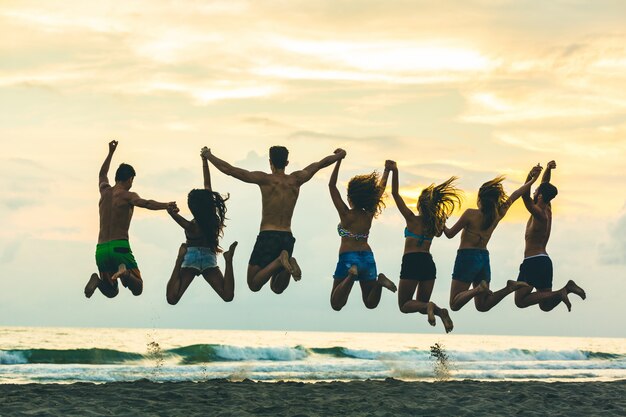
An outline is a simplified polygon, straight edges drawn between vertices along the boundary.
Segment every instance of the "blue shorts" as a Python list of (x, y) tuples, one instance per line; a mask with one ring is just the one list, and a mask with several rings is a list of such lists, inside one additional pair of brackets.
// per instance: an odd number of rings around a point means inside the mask
[(475, 249), (458, 249), (455, 261), (452, 278), (467, 283), (478, 283), (483, 280), (489, 283), (491, 278), (489, 252), (485, 249)]
[(181, 266), (183, 268), (192, 268), (197, 270), (201, 273), (208, 269), (217, 267), (217, 256), (210, 248), (204, 247), (195, 247), (188, 247)]
[(345, 279), (348, 275), (348, 270), (354, 265), (356, 265), (358, 270), (358, 276), (354, 279), (366, 281), (376, 280), (378, 275), (373, 252), (369, 251), (354, 251), (352, 252), (344, 252), (339, 254), (339, 258), (335, 272), (333, 276), (334, 279)]

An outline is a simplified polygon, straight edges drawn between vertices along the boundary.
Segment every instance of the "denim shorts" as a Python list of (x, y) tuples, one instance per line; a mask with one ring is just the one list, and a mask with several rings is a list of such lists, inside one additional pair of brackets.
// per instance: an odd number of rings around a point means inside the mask
[(369, 251), (354, 251), (352, 252), (344, 252), (339, 254), (339, 258), (335, 272), (333, 276), (334, 279), (343, 279), (347, 277), (349, 269), (354, 265), (356, 265), (358, 270), (358, 276), (354, 279), (366, 281), (376, 280), (378, 275), (373, 252)]
[(478, 283), (483, 280), (489, 283), (491, 278), (489, 252), (485, 249), (458, 249), (453, 271), (452, 278), (467, 283)]
[(201, 272), (201, 273), (208, 269), (217, 267), (217, 256), (210, 248), (204, 247), (195, 247), (188, 247), (181, 266), (183, 268), (192, 268)]

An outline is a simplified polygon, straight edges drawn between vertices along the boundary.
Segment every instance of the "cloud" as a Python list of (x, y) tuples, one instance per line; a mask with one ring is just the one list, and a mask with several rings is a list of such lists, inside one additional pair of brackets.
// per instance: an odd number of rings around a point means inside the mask
[(620, 216), (613, 222), (609, 226), (609, 237), (608, 241), (600, 245), (599, 250), (599, 257), (601, 261), (608, 264), (621, 265), (626, 265), (626, 210), (623, 210)]

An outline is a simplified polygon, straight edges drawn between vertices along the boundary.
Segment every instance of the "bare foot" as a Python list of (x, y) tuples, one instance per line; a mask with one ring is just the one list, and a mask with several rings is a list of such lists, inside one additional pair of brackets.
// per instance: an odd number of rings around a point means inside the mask
[(427, 313), (428, 321), (431, 326), (435, 326), (436, 322), (434, 313), (435, 305), (433, 302), (428, 302), (427, 305)]
[(571, 312), (571, 302), (569, 301), (567, 288), (565, 287), (559, 291), (561, 295), (561, 299), (563, 303), (567, 306), (569, 312)]
[(386, 288), (395, 293), (397, 290), (397, 288), (395, 284), (383, 274), (382, 273), (378, 275), (377, 283), (378, 282), (382, 287)]
[(506, 288), (511, 291), (516, 291), (522, 288), (526, 288), (531, 286), (525, 282), (520, 281), (508, 280), (507, 279), (507, 283)]
[(292, 274), (294, 281), (298, 281), (302, 278), (302, 273), (300, 268), (295, 258), (291, 257), (293, 258), (288, 259), (293, 271)]
[(93, 294), (98, 286), (100, 282), (100, 281), (99, 277), (97, 273), (93, 273), (90, 278), (90, 279), (86, 285), (84, 291), (85, 297), (90, 298)]
[(126, 277), (128, 274), (125, 264), (120, 264), (116, 273), (111, 276), (110, 280), (112, 285), (114, 285), (117, 279)]
[(573, 280), (569, 280), (566, 285), (565, 287), (568, 293), (573, 293), (579, 296), (580, 298), (584, 300), (586, 299), (586, 295), (585, 291), (576, 284)]
[(489, 292), (490, 290), (487, 282), (483, 280), (484, 281), (481, 281), (477, 288), (478, 288), (478, 293), (482, 293)]
[(235, 250), (238, 244), (238, 242), (236, 241), (232, 243), (227, 251), (223, 253), (224, 258), (226, 262), (232, 262), (232, 259), (234, 255)]
[(443, 324), (447, 334), (448, 333), (452, 331), (454, 326), (447, 309), (440, 309), (440, 313), (439, 315), (443, 323)]
[(291, 265), (289, 261), (289, 256), (288, 251), (284, 250), (279, 254), (279, 259), (283, 268), (287, 271), (292, 275), (293, 275), (293, 270)]
[(352, 265), (350, 269), (348, 271), (348, 275), (347, 277), (351, 279), (355, 279), (358, 275), (358, 269), (356, 265)]

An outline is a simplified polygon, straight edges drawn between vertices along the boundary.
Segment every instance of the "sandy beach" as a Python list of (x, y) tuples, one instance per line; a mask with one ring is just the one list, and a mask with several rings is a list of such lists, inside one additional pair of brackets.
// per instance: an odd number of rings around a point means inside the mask
[(251, 415), (294, 416), (342, 415), (359, 416), (490, 416), (513, 415), (536, 416), (614, 416), (626, 414), (626, 381), (599, 383), (485, 382), (466, 381), (433, 383), (419, 382), (404, 382), (390, 379), (385, 381), (366, 381), (319, 383), (297, 383), (293, 382), (261, 383), (249, 381), (235, 382), (216, 380), (199, 383), (156, 383), (145, 381), (126, 383), (93, 384), (79, 383), (68, 385), (52, 384), (0, 385), (0, 416), (29, 415), (77, 416), (94, 415), (151, 415), (174, 416), (208, 415), (217, 416), (247, 416)]

